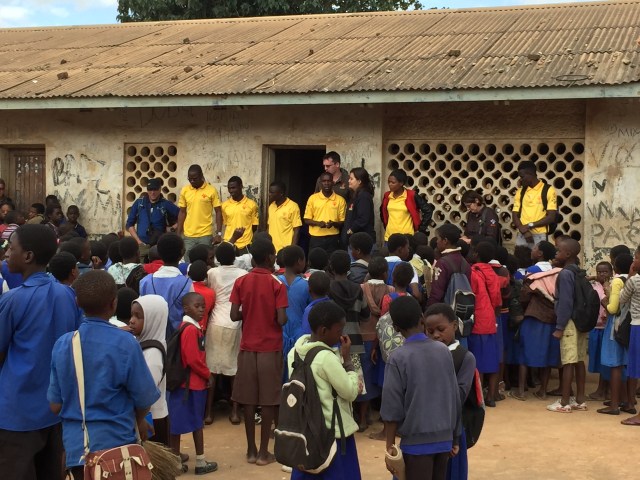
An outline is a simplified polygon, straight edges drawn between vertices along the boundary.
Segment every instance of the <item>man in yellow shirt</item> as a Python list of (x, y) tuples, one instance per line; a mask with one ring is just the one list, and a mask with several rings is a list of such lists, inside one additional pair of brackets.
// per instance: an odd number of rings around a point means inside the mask
[(275, 181), (270, 184), (269, 191), (268, 231), (272, 238), (276, 253), (286, 246), (292, 245), (296, 245), (298, 241), (300, 227), (302, 224), (300, 216), (300, 210), (298, 204), (290, 199), (286, 195), (286, 187), (284, 183), (279, 181)]
[(334, 182), (332, 173), (326, 172), (320, 176), (321, 188), (320, 192), (313, 194), (308, 200), (304, 215), (304, 221), (309, 227), (310, 240), (309, 249), (320, 248), (324, 249), (329, 255), (339, 248), (340, 234), (341, 228), (345, 220), (346, 210), (346, 203), (344, 199), (333, 191)]
[(248, 247), (252, 242), (254, 233), (257, 229), (258, 223), (258, 207), (256, 203), (243, 194), (243, 183), (240, 177), (236, 176), (232, 176), (228, 181), (227, 187), (231, 198), (222, 203), (222, 213), (224, 229), (224, 241), (228, 242), (232, 241), (232, 237), (237, 238), (234, 243), (237, 256), (249, 253)]
[(531, 247), (548, 238), (549, 226), (556, 221), (557, 205), (557, 200), (555, 188), (538, 179), (535, 164), (531, 161), (523, 161), (518, 166), (518, 172), (522, 187), (516, 191), (512, 213), (513, 222), (518, 231), (516, 238), (516, 245), (526, 245)]
[[(221, 235), (222, 223), (221, 203), (216, 189), (212, 185), (205, 181), (202, 169), (198, 164), (189, 166), (188, 177), (189, 184), (181, 189), (178, 205), (179, 210), (176, 234), (184, 236), (185, 250), (185, 259), (191, 248), (198, 244), (210, 245), (222, 241)], [(213, 235), (213, 214), (215, 210), (215, 235)]]

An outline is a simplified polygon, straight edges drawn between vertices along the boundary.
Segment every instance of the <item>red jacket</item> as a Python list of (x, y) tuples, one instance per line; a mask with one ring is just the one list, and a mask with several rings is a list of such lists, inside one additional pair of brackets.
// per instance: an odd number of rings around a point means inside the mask
[[(201, 329), (197, 328), (193, 324), (189, 324), (184, 330), (180, 336), (181, 359), (184, 367), (189, 367), (190, 371), (189, 390), (203, 390), (207, 388), (207, 383), (210, 376), (210, 372), (207, 366), (204, 344), (204, 334)], [(181, 327), (186, 323), (183, 321)], [(183, 383), (182, 387), (186, 386)]]
[(491, 266), (486, 263), (477, 263), (471, 266), (471, 284), (472, 290), (476, 297), (475, 302), (475, 323), (472, 332), (474, 334), (494, 334), (497, 332), (496, 321), (497, 309), (501, 306), (502, 300), (500, 288), (501, 280), (496, 274)]
[[(408, 211), (410, 213), (415, 231), (418, 231), (421, 221), (421, 216), (417, 206), (415, 198), (416, 192), (411, 189), (405, 189), (406, 193), (406, 199), (405, 203)], [(381, 208), (381, 213), (384, 226), (386, 227), (388, 223), (388, 207), (390, 191), (384, 192)]]

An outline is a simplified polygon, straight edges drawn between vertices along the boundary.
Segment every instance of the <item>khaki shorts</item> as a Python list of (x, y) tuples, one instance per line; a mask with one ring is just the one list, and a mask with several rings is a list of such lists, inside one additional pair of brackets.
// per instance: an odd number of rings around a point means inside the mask
[(232, 400), (242, 405), (276, 406), (280, 405), (283, 374), (283, 355), (282, 351), (274, 352), (258, 352), (240, 351), (238, 355), (237, 371), (233, 386)]
[(561, 362), (563, 366), (569, 364), (574, 364), (580, 362), (585, 362), (587, 358), (587, 353), (588, 339), (589, 333), (578, 332), (573, 321), (569, 320), (562, 337), (560, 343)]

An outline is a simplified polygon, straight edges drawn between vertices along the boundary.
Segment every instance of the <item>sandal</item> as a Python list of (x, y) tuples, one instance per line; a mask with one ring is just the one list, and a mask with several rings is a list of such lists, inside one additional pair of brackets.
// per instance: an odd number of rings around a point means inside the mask
[(539, 391), (535, 391), (533, 394), (534, 396), (540, 400), (547, 400), (546, 395), (547, 394), (542, 393)]
[(526, 401), (526, 397), (525, 395), (521, 395), (517, 392), (515, 390), (511, 390), (508, 392), (508, 396), (514, 399), (521, 401)]
[(637, 410), (635, 407), (631, 407), (625, 408), (626, 407), (621, 407), (620, 410), (625, 413), (635, 415), (637, 414)]
[(597, 413), (609, 415), (619, 415), (620, 413), (620, 409), (616, 408), (614, 409), (607, 407), (596, 410), (598, 411), (597, 412)]

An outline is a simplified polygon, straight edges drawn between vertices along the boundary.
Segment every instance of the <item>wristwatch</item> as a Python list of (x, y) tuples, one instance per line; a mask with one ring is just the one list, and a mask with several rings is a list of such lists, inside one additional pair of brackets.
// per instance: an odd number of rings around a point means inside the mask
[(529, 229), (534, 228), (534, 224), (535, 223), (531, 222), (527, 225)]

